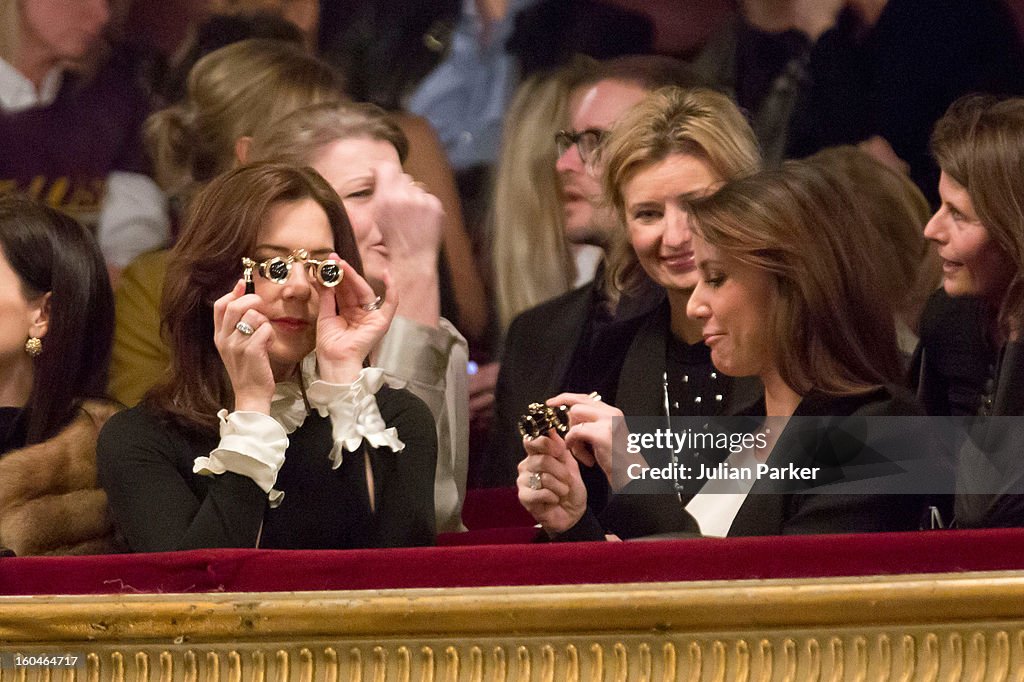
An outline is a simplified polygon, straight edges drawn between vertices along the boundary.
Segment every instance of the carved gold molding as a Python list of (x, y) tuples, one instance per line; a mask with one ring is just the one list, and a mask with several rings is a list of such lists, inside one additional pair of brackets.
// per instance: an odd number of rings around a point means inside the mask
[[(978, 573), (932, 576), (460, 589), (289, 593), (0, 598), (0, 682), (402, 682), (667, 681), (897, 680), (973, 680), (1024, 681), (1024, 573)], [(77, 653), (82, 661), (76, 668), (12, 668), (12, 654), (54, 654)]]

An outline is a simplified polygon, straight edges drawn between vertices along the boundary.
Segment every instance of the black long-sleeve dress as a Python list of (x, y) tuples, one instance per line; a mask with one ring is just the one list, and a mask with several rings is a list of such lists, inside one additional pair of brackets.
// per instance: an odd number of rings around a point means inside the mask
[[(328, 456), (333, 444), (330, 419), (312, 412), (290, 436), (285, 458), (274, 487), (286, 494), (278, 508), (268, 506), (268, 495), (249, 478), (229, 472), (211, 477), (193, 473), (194, 460), (216, 448), (220, 437), (215, 433), (200, 435), (177, 428), (144, 404), (113, 417), (102, 431), (97, 447), (99, 478), (107, 492), (116, 525), (132, 551), (145, 552), (224, 547), (331, 549), (431, 545), (435, 538), (433, 486), (437, 444), (433, 419), (425, 404), (409, 392), (384, 386), (375, 396), (386, 426), (394, 427), (405, 447), (400, 453), (364, 445), (364, 450), (347, 453), (338, 469), (332, 469)], [(371, 506), (366, 466), (367, 460), (372, 468), (373, 502)]]

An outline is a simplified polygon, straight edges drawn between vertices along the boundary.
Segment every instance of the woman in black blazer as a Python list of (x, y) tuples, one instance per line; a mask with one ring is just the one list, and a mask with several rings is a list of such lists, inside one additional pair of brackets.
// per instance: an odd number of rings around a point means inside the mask
[[(941, 169), (939, 188), (942, 204), (925, 228), (925, 236), (935, 242), (943, 262), (943, 288), (950, 297), (972, 299), (980, 308), (981, 331), (996, 361), (992, 375), (977, 382), (987, 386), (979, 414), (997, 417), (1024, 416), (1024, 356), (1020, 338), (1024, 323), (1024, 187), (1020, 181), (1024, 163), (1024, 98), (998, 99), (986, 96), (969, 96), (956, 101), (935, 126), (931, 147)], [(994, 419), (975, 422), (958, 462), (957, 524), (962, 527), (1024, 526), (1024, 465), (1020, 453), (1024, 445), (1024, 431), (1015, 420)], [(944, 370), (930, 363), (926, 347), (922, 375), (926, 377)], [(948, 320), (950, 324), (964, 324), (964, 318)]]
[[(751, 436), (750, 447), (701, 454), (683, 448), (671, 463), (711, 468), (795, 471), (794, 478), (779, 481), (766, 475), (734, 487), (706, 476), (676, 485), (673, 493), (636, 476), (648, 467), (665, 465), (664, 449), (622, 447), (636, 444), (609, 408), (564, 395), (555, 399), (570, 403), (570, 428), (564, 440), (554, 433), (525, 442), (528, 454), (520, 466), (520, 498), (550, 535), (563, 539), (598, 539), (610, 530), (621, 537), (684, 532), (723, 535), (884, 531), (917, 528), (926, 500), (871, 487), (872, 494), (815, 494), (814, 485), (851, 479), (842, 466), (868, 452), (865, 439), (850, 437), (864, 431), (866, 417), (920, 415), (911, 396), (894, 387), (903, 372), (895, 336), (893, 302), (885, 287), (884, 270), (873, 257), (877, 233), (859, 228), (867, 220), (863, 207), (848, 185), (808, 163), (790, 162), (784, 168), (733, 181), (709, 197), (684, 199), (700, 276), (688, 300), (688, 315), (699, 322), (715, 368), (729, 376), (758, 378), (765, 394), (743, 411), (748, 422), (732, 426), (736, 434)], [(574, 456), (598, 460), (619, 492), (599, 518), (585, 512)], [(712, 420), (711, 430), (724, 428)]]

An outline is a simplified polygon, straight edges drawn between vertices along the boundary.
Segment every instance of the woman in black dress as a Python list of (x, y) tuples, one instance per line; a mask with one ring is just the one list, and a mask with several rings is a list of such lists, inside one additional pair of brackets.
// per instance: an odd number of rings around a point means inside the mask
[(108, 423), (98, 443), (99, 469), (117, 524), (132, 551), (155, 551), (209, 547), (329, 548), (423, 545), (434, 540), (433, 487), (436, 447), (433, 420), (425, 405), (410, 393), (385, 386), (382, 371), (364, 365), (369, 351), (387, 330), (397, 304), (393, 293), (377, 296), (361, 275), (361, 263), (348, 219), (335, 192), (314, 172), (279, 164), (260, 164), (236, 169), (214, 180), (194, 198), (181, 239), (171, 253), (163, 300), (164, 325), (173, 351), (170, 378), (150, 392), (141, 404)]

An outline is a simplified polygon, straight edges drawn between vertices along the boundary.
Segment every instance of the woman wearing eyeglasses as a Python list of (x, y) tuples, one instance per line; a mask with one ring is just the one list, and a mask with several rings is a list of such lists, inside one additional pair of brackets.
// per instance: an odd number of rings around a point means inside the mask
[(361, 262), (349, 221), (335, 192), (314, 172), (278, 164), (259, 164), (234, 170), (212, 181), (192, 202), (183, 235), (169, 261), (162, 311), (173, 354), (170, 378), (139, 405), (108, 424), (98, 442), (99, 471), (118, 527), (132, 551), (159, 551), (208, 547), (332, 548), (424, 545), (434, 540), (433, 482), (437, 443), (430, 410), (413, 394), (385, 386), (382, 371), (364, 366), (366, 356), (387, 330), (397, 304), (393, 292), (378, 298), (361, 275)]

